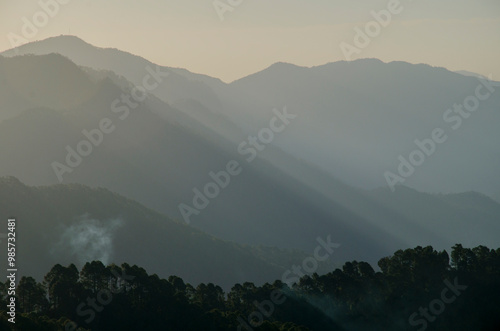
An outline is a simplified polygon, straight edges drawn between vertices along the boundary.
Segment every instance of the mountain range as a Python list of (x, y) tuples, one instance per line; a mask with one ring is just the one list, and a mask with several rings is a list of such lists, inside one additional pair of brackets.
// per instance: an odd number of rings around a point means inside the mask
[[(400, 62), (384, 63), (375, 59), (331, 63), (317, 67), (307, 68), (279, 62), (264, 70), (231, 83), (182, 69), (161, 66), (121, 50), (97, 48), (73, 36), (62, 36), (28, 44), (0, 55), (0, 176), (14, 176), (29, 187), (9, 177), (0, 183), (6, 197), (16, 192), (26, 192), (9, 203), (3, 202), (0, 212), (26, 219), (33, 234), (56, 231), (60, 237), (46, 237), (57, 242), (70, 225), (110, 223), (117, 235), (113, 258), (132, 257), (127, 262), (140, 264), (162, 274), (176, 273), (192, 282), (223, 279), (224, 285), (244, 279), (264, 280), (276, 278), (292, 260), (280, 250), (301, 250), (289, 256), (306, 256), (315, 249), (318, 237), (330, 235), (334, 242), (342, 244), (330, 261), (335, 265), (354, 259), (374, 262), (400, 248), (429, 245), (441, 250), (457, 244), (498, 247), (500, 205), (497, 201), (500, 184), (496, 175), (500, 159), (496, 149), (500, 140), (497, 131), (499, 93), (493, 93), (453, 131), (443, 117), (448, 108), (474, 94), (477, 86), (485, 86), (485, 81), (433, 67)], [(392, 191), (384, 179), (384, 171), (398, 172), (399, 154), (407, 158), (416, 147), (414, 140), (428, 140), (435, 128), (442, 128), (448, 136), (410, 177)], [(268, 128), (273, 117), (287, 112), (295, 117), (262, 148), (250, 162), (239, 147)], [(54, 263), (47, 241), (38, 240), (40, 256), (22, 257), (42, 261), (47, 265)], [(275, 246), (269, 252), (271, 262), (255, 252), (256, 245)], [(219, 186), (214, 198), (200, 198), (209, 183)], [(239, 260), (266, 273), (227, 267)], [(229, 164), (238, 164), (241, 171), (227, 180), (221, 172), (228, 172)], [(169, 257), (162, 266), (160, 253), (142, 263), (146, 253), (163, 251)], [(185, 226), (181, 204), (195, 210)], [(37, 213), (25, 214), (24, 209), (40, 211), (43, 222), (36, 223)], [(217, 263), (207, 257), (207, 252), (226, 261)], [(58, 259), (74, 260), (64, 249)], [(183, 259), (203, 267), (182, 266)], [(147, 237), (148, 246), (134, 250)], [(212, 275), (201, 274), (204, 267), (213, 271)], [(219, 185), (214, 177), (227, 182)], [(198, 209), (195, 203), (207, 205)], [(229, 270), (226, 278), (221, 271)]]

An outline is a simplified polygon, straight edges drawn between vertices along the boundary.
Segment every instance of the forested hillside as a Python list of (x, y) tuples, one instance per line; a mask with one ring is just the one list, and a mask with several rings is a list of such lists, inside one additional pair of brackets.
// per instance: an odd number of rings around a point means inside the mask
[[(500, 305), (497, 299), (500, 294), (500, 249), (495, 250), (480, 246), (470, 249), (458, 244), (451, 249), (451, 254), (428, 247), (400, 250), (378, 262), (379, 273), (369, 263), (352, 261), (342, 267), (322, 276), (305, 276), (296, 283), (279, 280), (259, 286), (249, 282), (234, 285), (228, 293), (214, 283), (190, 284), (173, 275), (164, 280), (140, 267), (127, 264), (105, 266), (99, 261), (87, 262), (80, 271), (72, 264), (66, 267), (58, 264), (48, 271), (41, 283), (30, 277), (23, 277), (17, 288), (17, 299), (21, 314), (17, 316), (16, 324), (9, 329), (8, 314), (2, 313), (1, 327), (6, 330), (193, 330), (253, 330), (272, 331), (339, 330), (465, 330), (497, 330), (500, 325)], [(0, 289), (2, 310), (6, 305), (7, 281)]]

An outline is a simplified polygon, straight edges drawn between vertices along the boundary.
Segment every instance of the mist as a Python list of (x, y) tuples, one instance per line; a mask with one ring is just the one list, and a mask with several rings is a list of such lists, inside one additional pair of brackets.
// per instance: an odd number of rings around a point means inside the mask
[(50, 250), (50, 252), (54, 260), (71, 261), (75, 261), (81, 266), (90, 261), (100, 261), (106, 265), (113, 261), (114, 251), (114, 237), (118, 229), (124, 225), (124, 221), (120, 219), (102, 220), (92, 218), (87, 214), (81, 216), (69, 225), (61, 225), (58, 231), (60, 234), (58, 240)]

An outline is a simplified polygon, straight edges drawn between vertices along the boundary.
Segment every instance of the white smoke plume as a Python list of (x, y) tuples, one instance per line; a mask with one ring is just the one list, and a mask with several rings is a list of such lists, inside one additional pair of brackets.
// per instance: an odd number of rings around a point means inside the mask
[(58, 259), (68, 259), (75, 263), (82, 265), (87, 262), (98, 260), (106, 265), (110, 263), (113, 255), (113, 240), (116, 230), (123, 225), (123, 220), (119, 219), (115, 219), (102, 221), (97, 219), (89, 218), (88, 215), (83, 215), (69, 226), (62, 226), (62, 230), (58, 240), (51, 250), (51, 254)]

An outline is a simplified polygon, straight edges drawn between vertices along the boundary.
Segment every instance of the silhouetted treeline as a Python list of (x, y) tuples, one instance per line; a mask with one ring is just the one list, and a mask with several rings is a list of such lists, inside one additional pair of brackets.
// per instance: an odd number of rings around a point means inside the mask
[[(15, 325), (8, 322), (6, 312), (1, 312), (0, 328), (10, 330), (208, 330), (452, 330), (499, 330), (500, 322), (500, 249), (492, 250), (482, 246), (470, 249), (455, 244), (450, 255), (445, 251), (439, 252), (430, 247), (400, 250), (378, 262), (380, 271), (376, 272), (368, 263), (355, 261), (346, 263), (343, 267), (323, 276), (315, 275), (302, 277), (297, 284), (287, 284), (280, 280), (259, 287), (251, 283), (235, 284), (228, 294), (215, 284), (201, 284), (194, 288), (175, 275), (163, 280), (155, 274), (149, 276), (143, 268), (126, 264), (105, 266), (99, 261), (88, 262), (80, 271), (73, 265), (66, 267), (57, 264), (48, 272), (41, 283), (30, 277), (21, 278), (17, 288), (18, 312)], [(7, 303), (7, 282), (0, 287), (2, 311)]]

